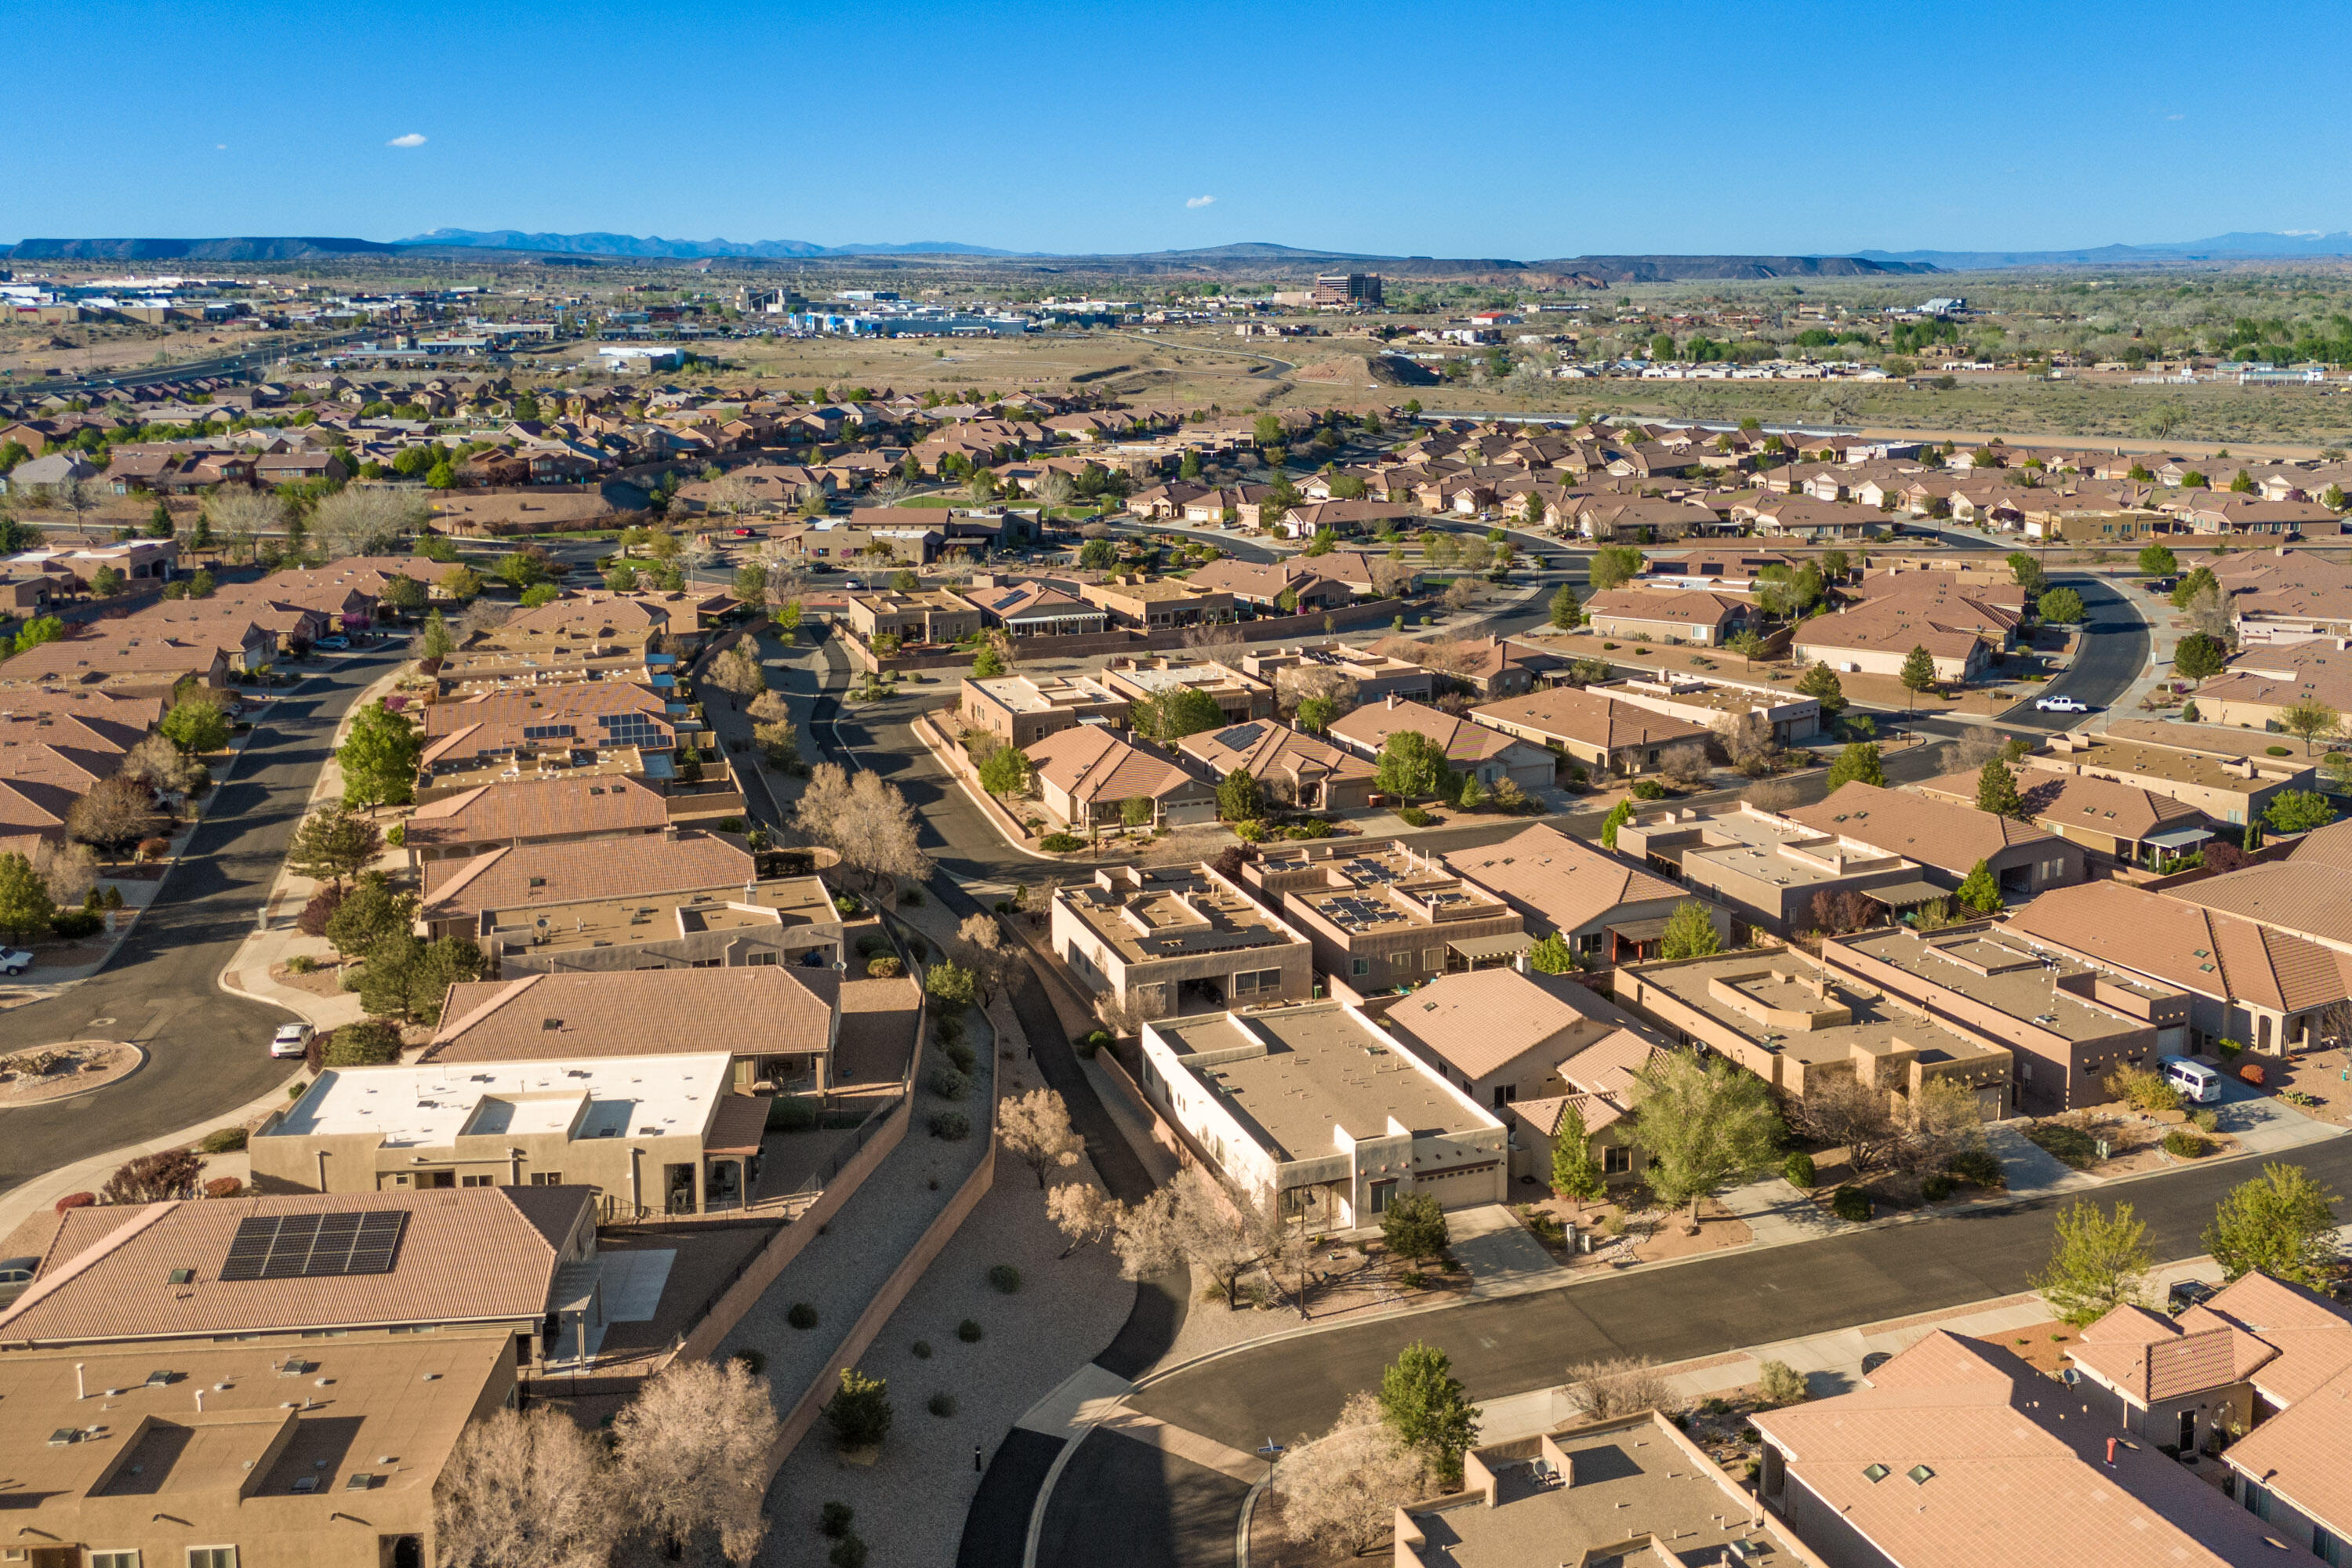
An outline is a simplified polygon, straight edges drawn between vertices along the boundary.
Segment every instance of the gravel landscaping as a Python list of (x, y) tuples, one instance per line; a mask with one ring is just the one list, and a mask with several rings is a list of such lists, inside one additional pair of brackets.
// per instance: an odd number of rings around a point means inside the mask
[[(816, 1529), (823, 1503), (837, 1500), (856, 1510), (852, 1530), (868, 1544), (872, 1563), (951, 1563), (980, 1477), (971, 1465), (975, 1442), (989, 1455), (1018, 1417), (1110, 1342), (1133, 1304), (1133, 1287), (1118, 1278), (1115, 1258), (1099, 1244), (1061, 1259), (1065, 1240), (1045, 1217), (1044, 1197), (1027, 1168), (1007, 1158), (999, 1163), (995, 1184), (888, 1322), (859, 1365), (864, 1373), (887, 1380), (894, 1420), (875, 1464), (846, 1462), (822, 1422), (786, 1461), (768, 1496), (771, 1532), (759, 1560), (764, 1568), (823, 1568), (832, 1543)], [(990, 1281), (990, 1269), (1005, 1263), (1020, 1271), (1021, 1289), (1008, 1296)], [(955, 1414), (943, 1419), (926, 1407), (939, 1393), (952, 1396)], [(978, 1342), (962, 1342), (957, 1330), (968, 1319), (982, 1327)], [(928, 1358), (915, 1353), (918, 1341), (929, 1345)]]

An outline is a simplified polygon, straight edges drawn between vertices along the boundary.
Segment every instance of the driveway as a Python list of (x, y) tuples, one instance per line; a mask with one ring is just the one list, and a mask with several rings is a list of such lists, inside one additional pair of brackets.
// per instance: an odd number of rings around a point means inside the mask
[(2342, 1135), (2346, 1129), (2317, 1120), (2272, 1096), (2265, 1095), (2237, 1079), (2224, 1076), (2221, 1080), (2222, 1101), (2216, 1109), (2218, 1130), (2233, 1135), (2248, 1152), (2267, 1153), (2296, 1149)]
[(0, 1036), (14, 1047), (91, 1037), (139, 1042), (151, 1055), (146, 1068), (115, 1087), (64, 1103), (0, 1111), (0, 1191), (59, 1166), (172, 1132), (247, 1104), (287, 1078), (287, 1065), (267, 1056), (267, 1037), (293, 1014), (221, 990), (216, 983), (267, 898), (331, 744), (338, 721), (353, 697), (398, 661), (400, 653), (375, 650), (324, 664), (304, 685), (266, 706), (234, 777), (221, 786), (183, 858), (111, 961), (95, 975), (48, 998), (0, 1014)]

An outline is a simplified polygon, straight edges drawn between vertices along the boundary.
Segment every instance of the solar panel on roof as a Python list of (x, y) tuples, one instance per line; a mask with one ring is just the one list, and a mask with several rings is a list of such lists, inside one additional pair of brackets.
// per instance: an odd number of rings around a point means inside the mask
[(224, 1281), (383, 1273), (390, 1271), (407, 1215), (397, 1210), (255, 1216), (240, 1221), (219, 1277)]

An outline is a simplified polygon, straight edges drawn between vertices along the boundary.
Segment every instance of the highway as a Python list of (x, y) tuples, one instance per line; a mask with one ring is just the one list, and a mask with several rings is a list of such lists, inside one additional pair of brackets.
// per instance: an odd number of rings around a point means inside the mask
[(147, 1065), (126, 1080), (80, 1099), (0, 1111), (0, 1191), (70, 1163), (173, 1132), (244, 1106), (287, 1079), (290, 1065), (267, 1056), (268, 1036), (290, 1013), (220, 989), (217, 983), (267, 898), (343, 713), (357, 692), (383, 675), (404, 652), (394, 648), (325, 661), (305, 684), (261, 708), (255, 732), (230, 781), (219, 786), (185, 854), (114, 957), (99, 973), (48, 998), (0, 1013), (0, 1042), (11, 1049), (81, 1037), (131, 1040), (149, 1051)]

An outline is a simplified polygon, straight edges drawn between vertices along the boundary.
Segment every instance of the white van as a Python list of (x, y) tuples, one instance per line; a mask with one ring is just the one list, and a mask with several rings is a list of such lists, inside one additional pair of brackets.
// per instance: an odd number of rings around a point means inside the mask
[(2186, 1058), (2173, 1058), (2164, 1061), (2163, 1075), (2167, 1082), (2178, 1091), (2185, 1101), (2196, 1104), (2205, 1104), (2220, 1101), (2222, 1093), (2220, 1074), (2200, 1063)]

